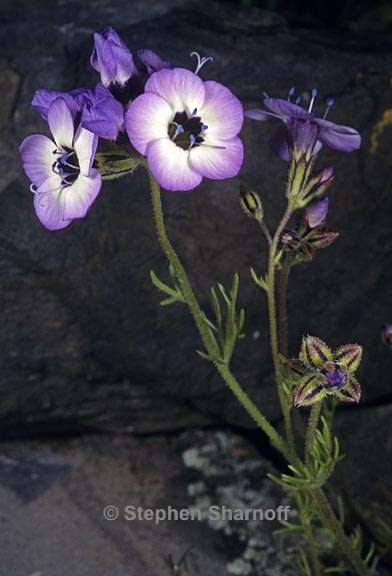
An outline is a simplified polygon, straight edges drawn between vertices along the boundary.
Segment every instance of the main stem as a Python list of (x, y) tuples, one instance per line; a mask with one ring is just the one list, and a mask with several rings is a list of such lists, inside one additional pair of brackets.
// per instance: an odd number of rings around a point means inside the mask
[[(215, 347), (203, 319), (203, 313), (193, 292), (183, 265), (171, 244), (166, 233), (161, 202), (160, 186), (151, 173), (148, 171), (150, 183), (154, 220), (159, 242), (169, 261), (172, 265), (180, 281), (184, 297), (197, 327), (201, 338), (209, 354), (213, 357), (215, 351)], [(288, 462), (297, 466), (303, 464), (295, 452), (286, 443), (270, 423), (261, 413), (257, 407), (242, 388), (226, 364), (216, 361), (214, 363), (218, 371), (228, 386), (247, 412), (267, 435), (274, 446), (284, 455)], [(344, 555), (348, 558), (357, 571), (359, 576), (369, 576), (369, 572), (356, 551), (342, 529), (331, 507), (325, 497), (321, 489), (312, 491), (312, 495), (325, 524), (335, 535)], [(273, 296), (269, 300), (269, 309), (273, 314), (273, 320), (271, 330), (271, 346), (273, 350), (275, 370), (279, 374), (278, 344), (277, 335), (274, 277), (275, 267), (274, 255), (271, 259), (271, 252), (275, 255), (280, 235), (292, 214), (287, 210), (273, 239), (270, 252), (269, 271), (270, 291)], [(279, 379), (280, 399), (282, 394), (283, 405), (287, 407), (282, 387)]]
[(290, 412), (290, 408), (286, 399), (281, 378), (281, 372), (279, 360), (279, 350), (277, 324), (275, 285), (276, 257), (278, 245), (281, 235), (291, 216), (293, 211), (289, 203), (286, 209), (285, 213), (276, 230), (269, 249), (267, 280), (268, 311), (270, 327), (270, 341), (279, 398), (280, 404), (284, 419), (286, 438), (288, 442), (290, 451), (294, 456), (296, 452)]
[(305, 439), (305, 464), (308, 468), (310, 461), (311, 449), (316, 432), (320, 416), (322, 407), (322, 400), (312, 405), (307, 427)]

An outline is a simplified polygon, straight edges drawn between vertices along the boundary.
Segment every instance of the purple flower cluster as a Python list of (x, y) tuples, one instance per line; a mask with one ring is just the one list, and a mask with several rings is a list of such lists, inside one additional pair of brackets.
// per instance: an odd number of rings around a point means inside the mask
[(243, 121), (243, 107), (229, 89), (214, 81), (203, 82), (198, 75), (199, 70), (211, 58), (198, 58), (198, 65), (195, 72), (180, 68), (173, 68), (150, 49), (144, 49), (132, 54), (114, 29), (108, 28), (94, 35), (94, 48), (90, 59), (91, 67), (100, 74), (100, 82), (93, 88), (80, 88), (67, 92), (42, 89), (36, 92), (32, 104), (48, 123), (53, 139), (40, 135), (29, 136), (22, 143), (20, 151), (25, 171), (31, 182), (37, 216), (45, 227), (51, 230), (65, 228), (73, 219), (84, 217), (100, 191), (102, 178), (93, 163), (99, 139), (121, 142), (132, 155), (138, 154), (146, 157), (149, 168), (162, 187), (168, 190), (179, 191), (189, 190), (198, 186), (203, 178), (224, 179), (237, 175), (243, 160), (243, 145), (238, 137)]

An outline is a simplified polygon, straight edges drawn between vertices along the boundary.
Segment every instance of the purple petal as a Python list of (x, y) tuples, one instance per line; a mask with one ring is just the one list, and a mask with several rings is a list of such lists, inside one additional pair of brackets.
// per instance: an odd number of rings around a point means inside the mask
[(286, 128), (279, 126), (274, 132), (271, 137), (269, 141), (271, 148), (278, 157), (287, 162), (291, 160), (291, 155), (288, 144), (288, 133)]
[(267, 108), (278, 116), (285, 121), (290, 118), (302, 119), (303, 120), (308, 120), (312, 119), (311, 114), (300, 106), (292, 103), (286, 100), (278, 98), (270, 98), (268, 97), (264, 99), (264, 104)]
[(306, 209), (306, 217), (308, 224), (310, 228), (314, 228), (324, 222), (326, 218), (328, 210), (329, 202), (327, 197), (313, 204)]
[(50, 230), (56, 230), (64, 228), (69, 225), (71, 221), (64, 219), (64, 209), (63, 198), (61, 192), (62, 190), (61, 177), (57, 175), (53, 175), (43, 183), (41, 185), (38, 189), (34, 197), (34, 205), (37, 216), (43, 225)]
[(64, 189), (62, 195), (64, 198), (64, 218), (68, 220), (85, 217), (89, 209), (99, 193), (102, 181), (100, 173), (95, 169), (91, 169), (89, 176), (79, 175), (74, 184)]
[(52, 166), (55, 161), (56, 157), (54, 153), (56, 149), (56, 145), (47, 137), (43, 135), (31, 135), (24, 139), (19, 149), (22, 158), (24, 171), (34, 185), (39, 186), (46, 180), (53, 175)]
[(71, 149), (73, 145), (74, 127), (73, 118), (64, 98), (57, 98), (50, 106), (48, 112), (48, 123), (56, 143), (59, 148), (63, 148), (65, 147)]
[(91, 66), (100, 73), (102, 84), (107, 87), (112, 83), (124, 85), (131, 76), (137, 71), (134, 62), (132, 55), (124, 43), (115, 31), (110, 27), (105, 29), (102, 33), (94, 33), (94, 49), (90, 59)]
[(170, 64), (162, 59), (153, 51), (149, 49), (140, 49), (137, 53), (138, 57), (141, 62), (146, 68), (149, 75), (150, 75), (154, 72), (159, 71), (165, 68), (170, 68)]
[(124, 109), (121, 103), (116, 100), (108, 89), (101, 84), (98, 84), (90, 101), (84, 108), (82, 113), (81, 122), (83, 127), (100, 137), (110, 140), (116, 140), (119, 133), (124, 127)]
[(167, 138), (169, 124), (173, 116), (173, 112), (167, 101), (153, 93), (145, 93), (134, 100), (129, 107), (126, 113), (125, 122), (127, 133), (132, 144), (141, 154), (145, 155), (148, 145), (156, 140), (163, 138)]
[(306, 120), (291, 118), (287, 122), (290, 144), (290, 146), (296, 154), (302, 155), (303, 154), (309, 157), (316, 155), (320, 148), (318, 139), (319, 135), (319, 129), (316, 123), (311, 120)]
[(80, 126), (77, 131), (74, 141), (74, 147), (78, 160), (81, 174), (89, 177), (89, 175), (94, 158), (98, 142), (98, 137), (90, 131), (85, 129)]
[(335, 124), (332, 122), (322, 119), (315, 120), (320, 128), (320, 133), (319, 138), (325, 145), (332, 149), (346, 152), (350, 152), (359, 149), (361, 144), (361, 137), (357, 131), (351, 127)]
[(145, 86), (145, 93), (153, 93), (161, 97), (169, 103), (174, 113), (185, 111), (191, 114), (195, 110), (199, 111), (203, 106), (205, 98), (205, 91), (204, 84), (200, 77), (186, 69), (180, 68), (164, 69), (151, 75)]
[(251, 119), (259, 121), (266, 121), (271, 119), (271, 114), (262, 110), (263, 109), (251, 109), (244, 112), (245, 116)]
[(237, 175), (242, 165), (244, 152), (242, 143), (239, 137), (217, 143), (224, 148), (216, 148), (203, 144), (192, 149), (189, 156), (189, 163), (194, 170), (206, 177), (217, 180), (229, 178), (233, 177)]
[(204, 82), (205, 94), (205, 98), (203, 106), (198, 112), (203, 123), (208, 126), (207, 132), (209, 137), (219, 140), (223, 140), (230, 139), (236, 136), (241, 130), (244, 118), (243, 108), (241, 103), (237, 97), (227, 88), (221, 84), (213, 81)]
[(162, 187), (170, 191), (185, 191), (190, 190), (199, 185), (202, 180), (202, 175), (191, 168), (189, 161), (189, 152), (175, 145), (169, 138), (154, 141), (148, 148), (147, 153), (147, 158), (149, 167), (154, 176)]
[(32, 101), (32, 106), (37, 109), (44, 119), (46, 120), (50, 105), (58, 98), (62, 98), (66, 101), (67, 105), (71, 112), (72, 116), (81, 110), (85, 102), (87, 101), (91, 94), (91, 90), (87, 88), (80, 88), (67, 92), (42, 89), (37, 90)]

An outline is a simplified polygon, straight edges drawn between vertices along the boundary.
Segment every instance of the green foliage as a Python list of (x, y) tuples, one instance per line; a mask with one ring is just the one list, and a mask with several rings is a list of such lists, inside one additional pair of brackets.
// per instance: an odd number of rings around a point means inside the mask
[(211, 320), (204, 312), (203, 319), (215, 345), (216, 355), (212, 356), (199, 350), (198, 354), (205, 359), (213, 362), (217, 362), (229, 365), (232, 357), (237, 340), (244, 337), (243, 331), (245, 320), (245, 313), (244, 309), (238, 309), (237, 302), (238, 298), (239, 282), (238, 274), (234, 274), (233, 280), (231, 288), (228, 292), (223, 285), (219, 283), (217, 289), (211, 287), (210, 296), (213, 318)]
[(100, 144), (100, 148), (95, 157), (94, 164), (99, 171), (104, 180), (110, 180), (117, 179), (129, 174), (132, 174), (137, 167), (143, 164), (143, 157), (139, 156), (130, 156), (129, 150), (110, 141), (104, 141)]
[(183, 292), (176, 274), (171, 264), (169, 267), (169, 271), (172, 284), (171, 286), (165, 283), (158, 278), (154, 271), (150, 270), (150, 278), (154, 286), (160, 291), (167, 295), (167, 298), (166, 298), (160, 302), (161, 306), (165, 306), (177, 302), (185, 303), (185, 298)]
[(289, 492), (298, 491), (307, 491), (322, 487), (331, 475), (337, 463), (343, 456), (340, 451), (340, 446), (337, 437), (333, 436), (330, 428), (326, 419), (322, 417), (322, 429), (317, 429), (313, 439), (312, 444), (309, 448), (311, 459), (309, 466), (287, 466), (293, 474), (283, 474), (279, 477), (270, 473), (269, 478)]

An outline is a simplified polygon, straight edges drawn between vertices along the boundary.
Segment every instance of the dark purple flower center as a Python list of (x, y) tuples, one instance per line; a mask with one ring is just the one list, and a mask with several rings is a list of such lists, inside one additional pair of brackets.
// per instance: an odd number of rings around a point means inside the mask
[(334, 387), (341, 388), (345, 383), (347, 379), (347, 374), (337, 365), (331, 362), (331, 365), (326, 366), (322, 372), (327, 379), (329, 387)]
[(62, 179), (62, 183), (64, 186), (68, 186), (74, 183), (80, 173), (80, 169), (78, 159), (75, 150), (67, 149), (60, 152), (57, 150), (54, 151), (55, 154), (60, 154), (53, 164), (52, 166), (52, 170), (55, 174), (59, 175)]
[(202, 134), (208, 127), (202, 123), (201, 118), (197, 114), (197, 109), (195, 109), (190, 117), (187, 112), (177, 112), (169, 126), (168, 133), (169, 137), (174, 141), (176, 145), (186, 150), (199, 145), (204, 141)]

